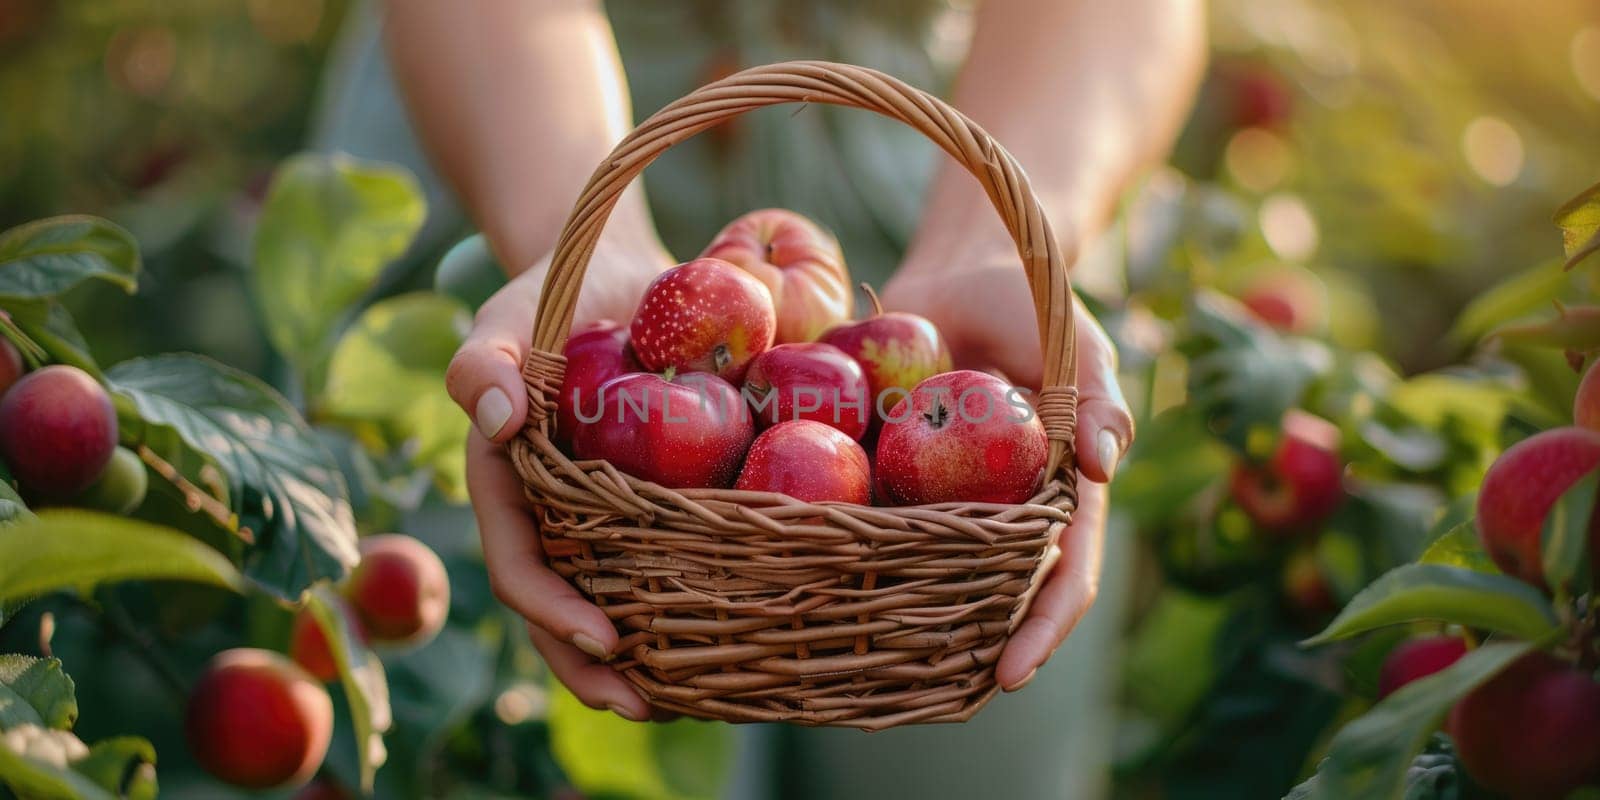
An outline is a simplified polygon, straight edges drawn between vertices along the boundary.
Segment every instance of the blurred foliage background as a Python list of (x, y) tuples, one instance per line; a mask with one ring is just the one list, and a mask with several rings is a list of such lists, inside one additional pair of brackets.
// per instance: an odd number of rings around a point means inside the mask
[[(1169, 264), (1145, 264), (1137, 242), (1163, 237), (1138, 228), (1171, 217), (1140, 208), (1177, 205), (1203, 220), (1185, 226), (1230, 237), (1211, 259), (1206, 241), (1186, 251), (1183, 280), (1225, 288), (1255, 272), (1287, 265), (1313, 270), (1328, 288), (1328, 339), (1344, 350), (1373, 350), (1408, 375), (1459, 362), (1483, 333), (1462, 310), (1492, 286), (1561, 256), (1550, 212), (1600, 175), (1600, 8), (1585, 0), (1374, 1), (1218, 0), (1211, 4), (1213, 55), (1207, 81), (1168, 171), (1153, 175), (1131, 203), (1118, 260), (1130, 272), (1090, 286), (1105, 301), (1129, 288), (1145, 291), (1159, 315)], [(0, 229), (57, 213), (99, 213), (129, 228), (142, 245), (147, 270), (132, 300), (110, 287), (85, 287), (69, 301), (102, 363), (163, 350), (197, 351), (296, 390), (297, 373), (268, 342), (266, 321), (250, 283), (248, 242), (271, 172), (286, 156), (309, 148), (366, 145), (327, 131), (371, 48), (369, 7), (340, 0), (0, 0)], [(671, 150), (646, 177), (663, 237), (677, 254), (695, 253), (725, 221), (754, 206), (786, 205), (837, 230), (858, 276), (881, 282), (912, 232), (935, 152), (914, 134), (868, 115), (826, 111), (796, 116), (780, 109), (748, 116)], [(703, 0), (683, 3), (609, 2), (640, 117), (696, 86), (743, 66), (796, 57), (820, 57), (874, 66), (936, 91), (946, 86), (959, 64), (972, 21), (972, 2), (905, 0), (872, 3)], [(1199, 730), (1233, 729), (1236, 737), (1182, 750), (1176, 761), (1145, 758), (1151, 731), (1173, 721), (1129, 715), (1119, 736), (1124, 789), (1154, 791), (1142, 771), (1186, 775), (1191, 796), (1214, 796), (1204, 776), (1229, 774), (1223, 761), (1253, 757), (1252, 743), (1291, 738), (1306, 751), (1343, 707), (1336, 696), (1275, 679), (1265, 654), (1221, 678), (1197, 669), (1174, 681), (1172, 667), (1208, 646), (1219, 663), (1258, 643), (1229, 637), (1230, 611), (1200, 596), (1160, 591), (1162, 558), (1143, 553), (1124, 695), (1134, 709), (1179, 708), (1203, 717)], [(396, 742), (396, 764), (426, 750), (472, 774), (488, 772), (502, 749), (547, 749), (546, 734), (511, 727), (500, 738), (464, 736), (461, 727), (443, 741)], [(490, 691), (479, 685), (397, 713), (516, 720), (575, 705), (561, 694), (549, 699), (523, 682), (476, 711), (465, 697)], [(436, 227), (384, 272), (373, 297), (426, 286), (443, 251), (470, 230), (435, 202)], [(461, 638), (460, 652), (425, 655), (390, 667), (396, 683), (440, 671), (474, 646)], [(491, 605), (475, 563), (464, 559), (453, 581), (481, 613)], [(1456, 491), (1474, 485), (1487, 455), (1475, 453), (1453, 460), (1461, 474), (1433, 475)], [(1202, 433), (1190, 444), (1199, 472), (1225, 470), (1227, 453)], [(1192, 430), (1175, 423), (1144, 434), (1179, 449)], [(1260, 788), (1288, 786), (1306, 765), (1286, 762)], [(430, 523), (460, 540), (462, 515), (453, 508)], [(538, 672), (528, 648), (508, 645), (501, 657)], [(1195, 706), (1206, 692), (1227, 692), (1238, 704)], [(1164, 386), (1151, 385), (1145, 414), (1162, 411)], [(1414, 391), (1427, 406), (1459, 388)], [(1344, 537), (1332, 536), (1321, 555), (1338, 562)], [(1118, 491), (1139, 492), (1141, 475), (1130, 469)], [(1375, 527), (1356, 510), (1345, 523), (1356, 529)], [(1137, 327), (1118, 319), (1119, 336), (1137, 338)], [(1262, 707), (1287, 709), (1277, 718), (1253, 713)], [(620, 797), (649, 789), (612, 787)]]

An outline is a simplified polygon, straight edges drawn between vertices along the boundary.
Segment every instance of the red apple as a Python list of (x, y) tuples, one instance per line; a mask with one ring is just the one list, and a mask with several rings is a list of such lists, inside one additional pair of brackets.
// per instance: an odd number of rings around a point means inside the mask
[(1562, 798), (1577, 787), (1600, 782), (1600, 685), (1593, 676), (1541, 651), (1528, 654), (1457, 702), (1446, 724), (1465, 770), (1479, 785), (1519, 798)]
[(649, 373), (629, 373), (600, 386), (602, 416), (597, 421), (580, 426), (574, 437), (574, 454), (580, 459), (603, 459), (629, 475), (671, 488), (729, 488), (754, 435), (754, 425), (742, 396), (728, 382), (708, 373), (677, 374), (669, 378)]
[(1240, 300), (1254, 315), (1273, 328), (1292, 334), (1309, 334), (1326, 326), (1328, 301), (1326, 288), (1318, 277), (1306, 270), (1284, 268), (1261, 276), (1250, 282), (1240, 294)]
[(1282, 75), (1263, 65), (1246, 63), (1225, 71), (1233, 101), (1232, 122), (1238, 128), (1257, 127), (1278, 129), (1286, 126), (1293, 114), (1294, 96)]
[(1585, 373), (1575, 394), (1573, 415), (1575, 424), (1581, 427), (1593, 430), (1600, 430), (1600, 359), (1597, 359)]
[(700, 256), (725, 260), (756, 276), (769, 290), (777, 313), (776, 344), (810, 342), (834, 324), (850, 319), (854, 307), (848, 273), (838, 240), (808, 219), (790, 210), (768, 209), (746, 213), (722, 229)]
[[(1502, 571), (1545, 589), (1541, 551), (1542, 532), (1546, 516), (1563, 493), (1600, 463), (1600, 432), (1578, 427), (1566, 427), (1543, 431), (1506, 449), (1485, 474), (1477, 500), (1477, 530), (1485, 548)], [(1600, 519), (1590, 519), (1590, 555), (1600, 553)]]
[(0, 400), (0, 456), (23, 487), (36, 495), (51, 499), (65, 499), (88, 488), (100, 475), (112, 458), (118, 439), (117, 417), (109, 395), (90, 375), (75, 367), (55, 364), (25, 375)]
[(1233, 499), (1263, 531), (1284, 535), (1303, 532), (1313, 529), (1331, 515), (1343, 499), (1341, 480), (1344, 467), (1338, 455), (1339, 433), (1337, 428), (1325, 420), (1300, 410), (1291, 410), (1284, 415), (1282, 436), (1270, 460), (1264, 464), (1239, 463), (1234, 469), (1230, 486)]
[(439, 556), (425, 544), (410, 536), (392, 533), (364, 536), (359, 543), (361, 558), (345, 586), (345, 594), (366, 635), (376, 642), (414, 646), (430, 640), (444, 627), (450, 607), (450, 585), (447, 570)]
[(750, 361), (773, 344), (776, 319), (770, 292), (759, 280), (737, 267), (719, 259), (699, 258), (663, 272), (645, 290), (630, 328), (635, 356), (646, 369), (653, 371), (671, 370), (709, 372), (736, 384), (741, 381)]
[(872, 412), (868, 384), (862, 368), (856, 361), (834, 346), (820, 343), (797, 343), (779, 345), (759, 355), (752, 362), (746, 376), (743, 394), (750, 403), (757, 425), (765, 428), (777, 423), (799, 419), (813, 420), (832, 426), (858, 442), (866, 432)]
[(1468, 651), (1465, 644), (1459, 636), (1436, 635), (1412, 639), (1402, 643), (1393, 649), (1385, 659), (1380, 669), (1378, 688), (1379, 698), (1386, 697), (1405, 685), (1438, 672), (1452, 665)]
[(855, 440), (831, 426), (811, 420), (795, 420), (778, 423), (755, 438), (735, 487), (741, 490), (783, 493), (806, 502), (833, 501), (865, 505), (871, 502), (871, 471), (866, 453)]
[[(314, 677), (324, 682), (336, 681), (339, 676), (337, 663), (322, 627), (309, 609), (304, 608), (296, 613), (291, 628), (289, 651), (290, 658)], [(366, 636), (359, 619), (347, 604), (341, 602), (339, 609), (350, 629), (362, 643), (366, 641)]]
[(611, 320), (601, 320), (588, 324), (573, 332), (563, 350), (567, 363), (558, 399), (558, 413), (554, 441), (561, 447), (570, 449), (573, 434), (582, 424), (579, 418), (593, 419), (599, 412), (598, 388), (604, 383), (623, 374), (641, 371), (629, 347), (629, 334), (627, 328)]
[(1048, 453), (1045, 429), (1024, 398), (1008, 383), (981, 372), (963, 370), (937, 375), (921, 382), (888, 413), (878, 440), (876, 464), (880, 482), (889, 499), (896, 504), (909, 505), (964, 501), (1010, 504), (1026, 502), (1040, 487)]
[(214, 776), (237, 786), (260, 789), (300, 785), (311, 778), (326, 756), (333, 726), (333, 706), (327, 691), (309, 675), (282, 655), (262, 650), (244, 648), (225, 651), (212, 659), (190, 694), (184, 725), (188, 744), (197, 762)]
[(924, 380), (953, 369), (950, 352), (940, 333), (931, 321), (918, 315), (902, 312), (883, 312), (877, 296), (866, 286), (874, 315), (863, 321), (839, 324), (823, 333), (819, 341), (837, 347), (860, 364), (865, 372), (873, 405), (873, 428), (879, 426), (886, 413)]

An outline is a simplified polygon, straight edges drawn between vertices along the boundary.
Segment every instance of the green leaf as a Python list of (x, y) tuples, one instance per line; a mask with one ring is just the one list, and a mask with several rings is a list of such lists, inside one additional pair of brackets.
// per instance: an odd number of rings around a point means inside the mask
[(1534, 647), (1531, 643), (1492, 643), (1472, 651), (1449, 668), (1406, 685), (1340, 730), (1329, 746), (1328, 757), (1319, 765), (1312, 790), (1302, 797), (1329, 800), (1351, 798), (1399, 798), (1405, 790), (1409, 767), (1455, 701), (1484, 682)]
[(254, 239), (255, 283), (270, 342), (307, 377), (318, 373), (327, 353), (333, 329), (376, 279), (384, 266), (404, 252), (424, 221), (425, 205), (417, 180), (401, 168), (346, 157), (305, 154), (290, 159), (279, 168), (267, 196)]
[(49, 299), (64, 293), (85, 280), (96, 279), (108, 281), (131, 293), (136, 289), (140, 260), (136, 242), (126, 230), (104, 219), (75, 215), (55, 217), (24, 224), (0, 234), (0, 299)]
[(586, 794), (669, 800), (718, 797), (732, 757), (729, 727), (687, 718), (665, 724), (631, 723), (609, 712), (589, 709), (563, 687), (552, 681), (549, 720), (552, 752), (575, 786)]
[(86, 589), (100, 584), (131, 580), (172, 580), (194, 582), (240, 591), (245, 587), (243, 578), (225, 557), (196, 540), (173, 529), (114, 515), (84, 511), (51, 509), (40, 512), (36, 519), (0, 528), (0, 601), (21, 599), (63, 589)]
[(1569, 350), (1588, 351), (1600, 347), (1600, 307), (1589, 305), (1572, 306), (1558, 305), (1555, 318), (1498, 327), (1489, 336), (1520, 345), (1561, 348)]
[(382, 662), (359, 638), (342, 610), (345, 602), (329, 582), (319, 582), (306, 595), (307, 606), (322, 630), (338, 669), (352, 719), (363, 792), (371, 793), (376, 772), (387, 758), (382, 734), (393, 724), (387, 684)]
[(90, 749), (71, 732), (44, 728), (29, 724), (23, 724), (0, 733), (0, 783), (10, 787), (17, 795), (35, 800), (116, 800), (116, 796), (73, 768), (73, 764), (89, 757)]
[(1470, 519), (1453, 527), (1433, 541), (1418, 559), (1419, 563), (1457, 567), (1490, 574), (1500, 574), (1500, 570), (1482, 546), (1477, 534), (1475, 523)]
[(1478, 339), (1500, 324), (1549, 307), (1552, 302), (1561, 298), (1569, 287), (1569, 282), (1559, 261), (1550, 261), (1517, 274), (1479, 295), (1462, 310), (1451, 330), (1448, 338), (1459, 343), (1469, 343)]
[(1563, 230), (1563, 245), (1567, 258), (1565, 268), (1570, 269), (1595, 252), (1600, 249), (1600, 184), (1595, 184), (1570, 200), (1557, 210), (1554, 220)]
[[(1131, 640), (1123, 668), (1123, 683), (1134, 706), (1170, 726), (1184, 720), (1204, 698), (1217, 676), (1216, 642), (1230, 616), (1230, 605), (1226, 600), (1200, 596), (1168, 588), (1163, 591), (1141, 621)], [(1189, 664), (1190, 668), (1174, 671), (1171, 666), (1177, 663)]]
[(96, 377), (101, 377), (101, 371), (91, 353), (90, 348), (77, 328), (69, 312), (57, 302), (7, 303), (18, 328), (42, 349), (50, 362), (75, 366)]
[(1389, 571), (1356, 595), (1324, 630), (1305, 644), (1320, 644), (1390, 625), (1426, 620), (1446, 622), (1534, 639), (1544, 636), (1557, 625), (1556, 614), (1541, 591), (1514, 578), (1436, 564), (1408, 564)]
[(444, 373), (470, 326), (470, 315), (462, 305), (448, 296), (420, 291), (387, 299), (370, 306), (340, 340), (333, 353), (320, 411), (342, 420), (379, 423), (398, 445), (404, 445), (414, 466), (432, 469), (441, 488), (458, 499), (465, 500), (464, 452), (469, 422), (445, 389)]
[(1261, 430), (1277, 431), (1284, 412), (1298, 404), (1306, 388), (1315, 376), (1331, 367), (1331, 356), (1323, 346), (1308, 341), (1284, 339), (1252, 320), (1234, 300), (1206, 292), (1196, 295), (1191, 305), (1188, 318), (1191, 329), (1182, 349), (1192, 358), (1187, 379), (1190, 403), (1204, 414), (1212, 431), (1238, 449), (1246, 449), (1252, 433)]
[(476, 309), (507, 283), (507, 274), (491, 251), (483, 234), (479, 233), (466, 238), (456, 244), (441, 258), (434, 275), (434, 290), (459, 300), (469, 308)]
[(192, 463), (196, 453), (225, 475), (230, 505), (256, 540), (245, 559), (246, 572), (291, 599), (320, 577), (341, 577), (357, 561), (356, 532), (345, 481), (334, 460), (299, 414), (278, 394), (251, 375), (196, 355), (166, 355), (124, 362), (106, 372), (114, 392), (129, 403), (129, 413), (118, 414), (126, 435), (135, 436), (171, 463)]
[(18, 724), (30, 723), (54, 729), (70, 729), (79, 715), (73, 680), (62, 670), (60, 661), (16, 654), (0, 656), (0, 730), (6, 730)]
[(130, 800), (154, 800), (158, 789), (155, 770), (156, 754), (154, 747), (145, 739), (129, 736), (108, 739), (97, 742), (86, 757), (71, 764), (72, 769), (118, 797)]
[(1561, 494), (1546, 517), (1541, 536), (1541, 557), (1545, 579), (1548, 586), (1565, 590), (1571, 595), (1581, 595), (1587, 590), (1589, 582), (1587, 551), (1591, 521), (1594, 517), (1597, 485), (1600, 485), (1600, 470), (1592, 470)]

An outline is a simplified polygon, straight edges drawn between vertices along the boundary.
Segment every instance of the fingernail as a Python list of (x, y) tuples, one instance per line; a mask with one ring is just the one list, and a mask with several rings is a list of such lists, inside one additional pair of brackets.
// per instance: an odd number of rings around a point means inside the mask
[(630, 721), (639, 722), (644, 722), (648, 718), (639, 716), (622, 705), (613, 703), (607, 706), (609, 710), (621, 717)]
[(499, 434), (510, 419), (512, 412), (511, 402), (506, 393), (497, 388), (491, 388), (482, 394), (476, 405), (474, 417), (477, 427), (485, 437), (492, 438)]
[(1104, 429), (1098, 432), (1096, 442), (1098, 459), (1108, 480), (1114, 475), (1121, 453), (1120, 445), (1114, 432), (1108, 429)]
[(609, 652), (598, 640), (584, 633), (579, 632), (572, 635), (571, 640), (572, 644), (585, 653), (595, 658), (603, 660), (609, 658)]
[(1019, 681), (1007, 689), (1007, 691), (1017, 691), (1030, 684), (1037, 674), (1038, 668), (1036, 667), (1028, 673)]

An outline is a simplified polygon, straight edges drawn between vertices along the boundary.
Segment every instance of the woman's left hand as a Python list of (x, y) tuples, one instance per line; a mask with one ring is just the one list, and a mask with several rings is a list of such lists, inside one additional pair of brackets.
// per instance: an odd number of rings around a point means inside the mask
[[(996, 680), (1008, 691), (1023, 687), (1078, 623), (1095, 599), (1101, 568), (1110, 479), (1133, 437), (1133, 420), (1117, 381), (1117, 355), (1108, 335), (1082, 304), (1075, 299), (1079, 399), (1075, 445), (1080, 474), (1078, 504), (1072, 521), (1050, 555), (1049, 571), (1025, 618), (1007, 644), (996, 669)], [(933, 320), (949, 342), (957, 367), (998, 371), (1017, 385), (1037, 389), (1042, 378), (1042, 353), (1032, 301), (1025, 276), (1013, 257), (1007, 264), (1002, 256), (988, 261), (995, 266), (958, 267), (905, 268), (885, 287), (884, 307), (916, 313)]]

